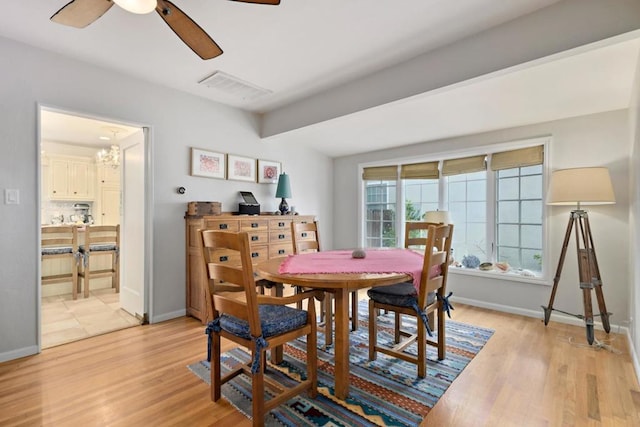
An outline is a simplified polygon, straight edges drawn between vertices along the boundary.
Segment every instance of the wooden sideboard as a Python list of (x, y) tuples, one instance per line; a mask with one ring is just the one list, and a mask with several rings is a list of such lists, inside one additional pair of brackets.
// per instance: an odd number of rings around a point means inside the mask
[[(187, 315), (194, 317), (206, 324), (207, 318), (207, 309), (205, 305), (205, 292), (206, 280), (203, 257), (201, 251), (198, 230), (205, 229), (211, 229), (235, 232), (242, 231), (248, 231), (251, 244), (251, 254), (255, 264), (268, 259), (285, 256), (293, 252), (291, 233), (291, 222), (312, 222), (316, 217), (305, 215), (257, 215), (253, 216), (243, 215), (234, 215), (230, 213), (223, 213), (219, 215), (185, 215), (186, 235), (186, 301)], [(308, 239), (312, 239), (316, 236), (307, 236)]]

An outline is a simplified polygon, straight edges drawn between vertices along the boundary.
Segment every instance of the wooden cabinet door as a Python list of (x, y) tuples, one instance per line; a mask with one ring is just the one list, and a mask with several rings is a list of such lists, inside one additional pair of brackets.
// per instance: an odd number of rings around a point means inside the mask
[(69, 175), (68, 162), (65, 160), (52, 159), (50, 163), (50, 171), (49, 190), (50, 198), (55, 199), (64, 199), (69, 197)]
[(121, 211), (120, 207), (121, 199), (121, 194), (119, 186), (102, 186), (100, 193), (100, 209), (101, 225), (115, 225), (120, 224), (120, 217)]
[(69, 168), (70, 172), (69, 177), (70, 196), (74, 199), (79, 199), (88, 200), (93, 198), (93, 184), (91, 179), (92, 175), (90, 170), (91, 164), (87, 162), (77, 162), (73, 161), (69, 163)]

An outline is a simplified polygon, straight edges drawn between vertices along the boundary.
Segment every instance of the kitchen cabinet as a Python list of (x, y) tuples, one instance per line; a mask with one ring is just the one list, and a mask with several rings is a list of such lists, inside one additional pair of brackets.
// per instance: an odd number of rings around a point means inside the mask
[(101, 225), (115, 225), (120, 224), (120, 211), (121, 193), (119, 185), (101, 185), (99, 189), (98, 206), (99, 220)]
[(69, 200), (92, 201), (94, 198), (94, 175), (95, 165), (90, 158), (60, 157), (51, 157), (49, 163), (50, 174), (49, 187), (49, 198), (52, 200)]
[(205, 298), (205, 288), (207, 282), (198, 231), (200, 229), (222, 230), (231, 232), (246, 231), (249, 235), (252, 259), (254, 264), (273, 258), (286, 256), (293, 253), (293, 249), (291, 233), (291, 222), (312, 222), (315, 217), (307, 215), (287, 215), (283, 216), (263, 214), (254, 216), (242, 215), (233, 215), (229, 213), (223, 213), (219, 215), (190, 215), (185, 215), (186, 251), (186, 302), (187, 314), (196, 318), (205, 323), (208, 315)]
[(120, 185), (120, 167), (115, 168), (111, 166), (105, 165), (97, 165), (98, 183), (104, 185)]

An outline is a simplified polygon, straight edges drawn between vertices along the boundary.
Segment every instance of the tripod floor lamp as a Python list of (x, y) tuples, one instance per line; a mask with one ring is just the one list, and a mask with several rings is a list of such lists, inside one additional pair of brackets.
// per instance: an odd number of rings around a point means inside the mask
[(555, 309), (557, 311), (577, 317), (585, 321), (587, 341), (591, 345), (594, 340), (594, 317), (592, 305), (591, 291), (595, 290), (599, 312), (603, 327), (608, 334), (610, 330), (609, 315), (606, 308), (602, 287), (602, 283), (588, 217), (587, 211), (580, 208), (584, 205), (615, 204), (615, 197), (608, 169), (604, 167), (591, 167), (557, 170), (552, 173), (547, 200), (548, 205), (576, 205), (576, 209), (571, 211), (555, 276), (548, 306), (543, 306), (545, 326), (549, 322), (558, 285), (572, 231), (575, 230), (575, 237), (578, 261), (579, 281), (579, 286), (582, 291), (584, 311), (583, 315), (569, 313)]

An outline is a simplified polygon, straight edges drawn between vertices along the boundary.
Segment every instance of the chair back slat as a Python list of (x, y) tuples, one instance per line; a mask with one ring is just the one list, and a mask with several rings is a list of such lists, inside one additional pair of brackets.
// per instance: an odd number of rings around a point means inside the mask
[(291, 225), (292, 239), (294, 254), (302, 253), (308, 251), (321, 251), (320, 247), (319, 226), (318, 221), (316, 221), (305, 223), (292, 221)]
[(426, 306), (427, 299), (430, 292), (437, 292), (443, 297), (446, 292), (446, 285), (451, 248), (453, 231), (453, 224), (439, 224), (427, 222), (407, 222), (405, 228), (405, 248), (412, 248), (418, 246), (424, 250), (424, 258), (421, 279), (420, 291), (418, 295), (418, 304), (422, 307)]

